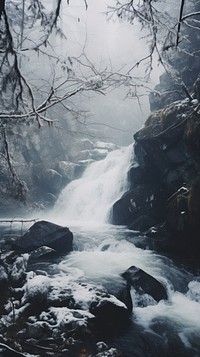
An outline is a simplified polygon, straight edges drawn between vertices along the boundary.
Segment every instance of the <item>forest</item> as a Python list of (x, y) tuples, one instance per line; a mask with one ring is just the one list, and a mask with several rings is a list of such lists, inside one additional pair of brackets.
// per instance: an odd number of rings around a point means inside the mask
[(129, 0), (52, 0), (0, 0), (0, 286), (0, 356), (59, 357), (200, 357), (200, 263), (200, 61), (200, 0)]

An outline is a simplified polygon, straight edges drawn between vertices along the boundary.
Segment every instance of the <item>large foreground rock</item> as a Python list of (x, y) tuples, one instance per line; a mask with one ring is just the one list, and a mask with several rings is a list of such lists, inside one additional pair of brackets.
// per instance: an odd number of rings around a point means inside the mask
[[(77, 339), (92, 335), (90, 329), (95, 325), (105, 327), (109, 326), (112, 331), (117, 325), (126, 324), (129, 318), (130, 314), (125, 304), (109, 293), (101, 285), (97, 286), (93, 284), (73, 281), (70, 276), (60, 275), (51, 276), (37, 275), (33, 272), (27, 273), (27, 279), (21, 291), (23, 296), (20, 295), (15, 311), (15, 322), (18, 327), (17, 337), (21, 343), (25, 339), (36, 339), (36, 340), (52, 338), (58, 338), (64, 333), (67, 339), (71, 336)], [(4, 320), (5, 327), (12, 325), (13, 317), (12, 306), (6, 304), (6, 314)], [(12, 293), (16, 296), (18, 289), (13, 288)]]
[(14, 248), (22, 252), (29, 252), (34, 250), (40, 247), (45, 246), (49, 247), (53, 249), (60, 254), (65, 254), (71, 251), (72, 249), (73, 235), (71, 231), (67, 227), (63, 227), (59, 225), (50, 222), (44, 221), (39, 221), (34, 224), (26, 233), (15, 242)]

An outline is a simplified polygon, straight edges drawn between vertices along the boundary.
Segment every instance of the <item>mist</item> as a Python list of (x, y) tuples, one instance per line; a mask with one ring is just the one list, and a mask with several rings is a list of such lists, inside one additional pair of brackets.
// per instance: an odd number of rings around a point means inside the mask
[[(139, 25), (133, 26), (124, 21), (120, 22), (117, 18), (112, 18), (105, 13), (108, 11), (108, 5), (112, 5), (113, 1), (107, 2), (100, 0), (93, 1), (89, 0), (87, 11), (83, 0), (76, 0), (68, 6), (63, 4), (61, 20), (61, 27), (67, 38), (66, 48), (61, 45), (62, 40), (57, 39), (57, 49), (62, 52), (62, 56), (78, 57), (84, 51), (89, 59), (96, 69), (100, 71), (107, 67), (111, 68), (113, 72), (120, 72), (126, 74), (134, 64), (147, 55), (149, 49)], [(129, 145), (133, 140), (133, 135), (143, 124), (150, 112), (148, 99), (149, 91), (143, 88), (139, 91), (140, 97), (136, 98), (127, 95), (128, 88), (122, 86), (111, 90), (104, 96), (99, 94), (85, 97), (78, 102), (78, 105), (85, 110), (88, 110), (87, 129), (95, 135), (102, 136), (107, 140), (122, 145)], [(163, 70), (155, 64), (148, 84), (149, 88), (153, 88)], [(130, 73), (132, 77), (144, 77), (146, 67), (142, 64)]]
[[(128, 85), (117, 84), (107, 90), (106, 94), (98, 93), (78, 95), (70, 101), (73, 105), (87, 113), (85, 118), (79, 120), (79, 130), (74, 122), (62, 107), (60, 110), (60, 114), (58, 119), (58, 111), (53, 109), (49, 114), (52, 119), (58, 121), (62, 124), (60, 118), (66, 119), (74, 131), (82, 132), (87, 136), (113, 142), (119, 145), (128, 145), (133, 142), (133, 134), (140, 129), (150, 112), (149, 105), (149, 92), (158, 83), (159, 77), (163, 70), (162, 66), (158, 66), (155, 59), (151, 76), (146, 84), (144, 79), (146, 68), (143, 62), (132, 71), (129, 70), (149, 53), (149, 46), (146, 40), (144, 31), (141, 32), (140, 24), (132, 25), (108, 14), (108, 6), (114, 4), (113, 0), (106, 2), (101, 0), (89, 1), (87, 10), (83, 0), (75, 0), (69, 4), (62, 3), (59, 25), (65, 37), (60, 36), (55, 33), (51, 35), (50, 42), (51, 46), (44, 51), (59, 57), (64, 63), (66, 59), (80, 58), (84, 54), (96, 71), (100, 73), (107, 69), (111, 72), (131, 75), (135, 82), (144, 85), (137, 92), (138, 96), (135, 96), (135, 89)], [(24, 60), (26, 72), (36, 92), (41, 96), (49, 90), (50, 83), (54, 75), (62, 80), (63, 75), (61, 63), (51, 59), (47, 61), (47, 57), (32, 51), (31, 59)], [(87, 66), (79, 68), (76, 64), (75, 69), (83, 78), (89, 78)], [(29, 32), (34, 42), (41, 36), (40, 31)]]

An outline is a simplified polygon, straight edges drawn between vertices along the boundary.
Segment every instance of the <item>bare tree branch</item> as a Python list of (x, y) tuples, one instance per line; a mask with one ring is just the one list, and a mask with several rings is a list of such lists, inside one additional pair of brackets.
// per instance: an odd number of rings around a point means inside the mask
[(178, 23), (177, 34), (176, 42), (176, 46), (178, 46), (179, 42), (180, 34), (181, 24), (183, 20), (182, 15), (183, 17), (183, 11), (185, 3), (185, 0), (181, 0), (180, 10)]

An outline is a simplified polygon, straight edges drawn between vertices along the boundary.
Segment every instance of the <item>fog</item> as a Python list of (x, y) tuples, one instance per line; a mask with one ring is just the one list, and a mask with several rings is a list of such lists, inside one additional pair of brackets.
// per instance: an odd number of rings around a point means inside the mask
[[(67, 42), (66, 47), (60, 46), (61, 40), (57, 39), (57, 48), (62, 51), (62, 56), (78, 56), (82, 53), (83, 47), (88, 58), (95, 66), (99, 70), (110, 67), (113, 71), (127, 73), (134, 64), (148, 53), (148, 47), (142, 33), (139, 25), (133, 26), (125, 22), (120, 22), (115, 17), (106, 16), (107, 6), (115, 3), (111, 0), (109, 2), (102, 0), (87, 0), (88, 6), (86, 11), (84, 0), (74, 0), (68, 5), (63, 3), (61, 21), (61, 27), (67, 38)], [(148, 96), (145, 90), (141, 92), (142, 96), (139, 104), (137, 99), (126, 99), (128, 88), (121, 87), (111, 91), (106, 96), (98, 95), (82, 98), (78, 104), (83, 108), (89, 111), (89, 116), (87, 120), (89, 130), (104, 136), (109, 140), (125, 145), (131, 143), (133, 139), (133, 135), (143, 124), (149, 113), (149, 107)], [(155, 64), (149, 85), (152, 88), (158, 81), (159, 76), (162, 70)], [(143, 76), (145, 69), (144, 64), (135, 70), (131, 72), (131, 76)]]
[[(106, 6), (114, 4), (114, 0), (87, 0), (88, 6), (87, 11), (84, 0), (72, 0), (69, 5), (65, 2), (62, 3), (60, 21), (59, 25), (66, 37), (66, 41), (57, 35), (51, 36), (51, 44), (54, 55), (64, 58), (69, 58), (78, 57), (84, 52), (89, 60), (98, 72), (108, 69), (111, 71), (126, 74), (132, 67), (135, 63), (148, 54), (148, 46), (144, 38), (145, 34), (141, 30), (139, 25), (132, 26), (124, 21), (120, 21), (116, 18), (105, 15), (109, 8)], [(149, 104), (148, 97), (149, 91), (144, 88), (139, 91), (140, 96), (139, 100), (127, 94), (130, 89), (128, 86), (109, 89), (106, 95), (93, 93), (89, 95), (76, 96), (75, 103), (76, 107), (88, 111), (87, 119), (79, 130), (102, 139), (114, 142), (121, 145), (129, 145), (133, 140), (133, 135), (143, 124), (149, 113)], [(48, 63), (46, 56), (43, 59), (33, 52), (32, 54), (31, 61), (26, 63), (29, 78), (32, 70), (32, 86), (43, 88), (47, 82), (51, 82), (50, 78), (55, 70), (57, 76), (63, 77), (58, 63)], [(162, 70), (155, 61), (154, 67), (148, 87), (152, 89), (157, 82)], [(132, 77), (143, 77), (145, 73), (145, 67), (142, 63), (139, 67), (130, 72)], [(61, 116), (64, 120), (64, 116), (70, 122), (69, 115), (62, 111)], [(53, 111), (49, 114), (58, 116), (57, 111)], [(40, 33), (35, 32), (34, 36), (39, 37)], [(74, 126), (74, 130), (78, 129)]]

